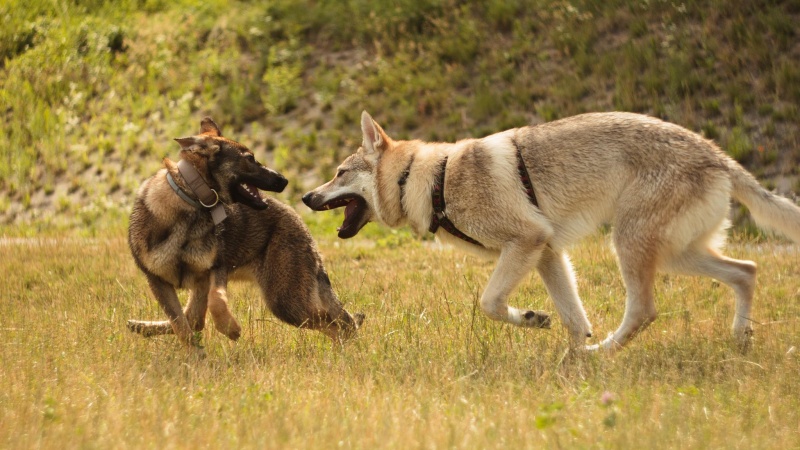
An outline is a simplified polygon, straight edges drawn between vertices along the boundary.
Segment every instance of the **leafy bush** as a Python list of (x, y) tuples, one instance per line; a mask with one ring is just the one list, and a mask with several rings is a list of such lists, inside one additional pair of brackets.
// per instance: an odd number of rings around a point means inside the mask
[[(448, 0), (275, 0), (268, 3), (185, 0), (92, 0), (61, 3), (9, 0), (0, 4), (0, 112), (5, 123), (0, 138), (0, 191), (9, 198), (0, 220), (32, 219), (34, 209), (57, 205), (60, 193), (72, 189), (76, 205), (88, 200), (94, 189), (110, 194), (120, 208), (127, 208), (136, 185), (175, 150), (170, 139), (195, 131), (200, 117), (211, 114), (227, 133), (251, 143), (262, 161), (278, 160), (289, 177), (305, 180), (291, 185), (284, 198), (290, 198), (330, 172), (339, 160), (359, 145), (358, 113), (367, 108), (393, 136), (451, 140), (590, 111), (617, 109), (647, 113), (724, 138), (726, 148), (754, 168), (791, 163), (800, 134), (791, 124), (800, 116), (800, 71), (792, 54), (800, 13), (789, 1), (766, 4), (718, 1), (709, 3), (485, 0), (477, 3)], [(752, 130), (764, 130), (780, 153), (773, 158), (748, 158), (758, 138)], [(286, 148), (287, 155), (272, 154), (274, 148)], [(61, 205), (62, 215), (77, 214)], [(314, 131), (313, 142), (301, 137)], [(107, 171), (106, 165), (125, 168)]]

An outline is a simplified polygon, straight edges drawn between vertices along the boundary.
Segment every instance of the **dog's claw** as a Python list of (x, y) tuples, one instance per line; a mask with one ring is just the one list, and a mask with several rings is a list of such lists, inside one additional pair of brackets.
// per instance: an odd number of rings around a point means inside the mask
[(550, 316), (546, 313), (541, 311), (526, 311), (523, 315), (525, 321), (525, 325), (529, 327), (547, 329), (551, 328), (551, 320)]

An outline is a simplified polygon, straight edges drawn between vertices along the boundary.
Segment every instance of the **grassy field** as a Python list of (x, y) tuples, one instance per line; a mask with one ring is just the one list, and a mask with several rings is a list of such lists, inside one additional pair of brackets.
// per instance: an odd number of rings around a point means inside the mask
[[(187, 357), (173, 336), (145, 339), (124, 329), (127, 318), (156, 319), (163, 317), (119, 234), (93, 239), (1, 240), (0, 319), (0, 446), (7, 448), (574, 448), (797, 448), (800, 444), (800, 255), (796, 246), (744, 242), (729, 246), (731, 256), (756, 259), (760, 268), (754, 313), (755, 343), (750, 353), (740, 354), (727, 336), (732, 315), (732, 292), (707, 278), (662, 277), (656, 285), (660, 319), (623, 351), (612, 356), (565, 357), (566, 333), (557, 319), (552, 330), (527, 330), (490, 322), (475, 307), (493, 264), (394, 233), (369, 230), (384, 237), (339, 242), (326, 239), (333, 231), (315, 226), (335, 289), (351, 311), (366, 312), (367, 320), (359, 338), (340, 350), (318, 333), (293, 329), (272, 319), (252, 285), (231, 284), (232, 310), (244, 325), (243, 337), (235, 345), (210, 328), (202, 333), (208, 357), (200, 362)], [(571, 251), (580, 282), (580, 290), (598, 338), (613, 330), (622, 317), (624, 290), (604, 236), (598, 235)], [(512, 303), (554, 311), (537, 276), (530, 277), (513, 296)]]
[[(251, 285), (231, 285), (232, 308), (245, 330), (235, 345), (211, 329), (203, 332), (208, 358), (191, 361), (172, 337), (145, 339), (127, 332), (125, 320), (163, 318), (132, 258), (123, 237), (136, 187), (179, 149), (171, 139), (195, 133), (202, 116), (212, 115), (227, 135), (249, 146), (259, 158), (291, 179), (280, 200), (300, 206), (300, 195), (331, 175), (334, 166), (360, 144), (358, 116), (366, 108), (394, 137), (449, 141), (591, 111), (627, 110), (654, 115), (710, 137), (772, 189), (784, 194), (800, 193), (800, 6), (797, 1), (671, 0), (341, 0), (3, 0), (0, 9), (0, 294), (0, 448), (49, 448), (800, 448), (800, 249), (777, 241), (740, 237), (728, 249), (732, 256), (755, 260), (760, 268), (754, 313), (755, 343), (750, 353), (740, 354), (728, 337), (734, 302), (730, 290), (709, 279), (662, 277), (657, 284), (658, 321), (618, 355), (566, 356), (566, 333), (557, 319), (552, 330), (525, 330), (490, 322), (475, 307), (493, 264), (437, 247), (433, 241), (369, 225), (354, 241), (334, 241), (336, 213), (312, 215), (299, 206), (320, 245), (335, 289), (350, 311), (368, 314), (361, 336), (341, 350), (320, 335), (293, 329), (273, 319)], [(602, 234), (571, 250), (596, 341), (615, 329), (622, 317), (624, 288)], [(513, 304), (554, 311), (538, 278), (532, 275), (514, 295)]]

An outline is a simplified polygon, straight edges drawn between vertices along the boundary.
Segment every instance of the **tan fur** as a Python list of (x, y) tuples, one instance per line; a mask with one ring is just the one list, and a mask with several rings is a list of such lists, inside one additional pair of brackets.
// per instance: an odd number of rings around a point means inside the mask
[[(745, 344), (752, 332), (749, 316), (755, 280), (755, 264), (720, 256), (731, 196), (747, 205), (759, 222), (800, 242), (800, 207), (761, 188), (753, 177), (709, 140), (681, 127), (651, 117), (627, 113), (599, 113), (585, 114), (540, 125), (509, 130), (480, 139), (469, 139), (450, 144), (391, 140), (366, 112), (362, 116), (363, 147), (343, 162), (340, 168), (355, 168), (344, 178), (336, 178), (305, 195), (304, 200), (310, 206), (324, 204), (333, 192), (340, 196), (361, 195), (370, 210), (363, 216), (394, 227), (406, 223), (419, 234), (426, 232), (432, 217), (431, 188), (441, 160), (448, 156), (444, 189), (448, 217), (461, 231), (485, 245), (485, 249), (466, 242), (439, 228), (436, 236), (444, 242), (499, 260), (482, 296), (481, 307), (489, 317), (521, 326), (541, 326), (538, 315), (508, 306), (506, 300), (511, 291), (534, 268), (539, 272), (575, 347), (581, 347), (592, 329), (578, 297), (574, 275), (564, 249), (606, 223), (614, 225), (613, 242), (628, 293), (624, 318), (619, 328), (595, 348), (613, 349), (622, 346), (657, 317), (652, 286), (658, 270), (711, 276), (733, 287), (736, 295), (736, 314), (733, 325), (734, 336)], [(532, 180), (539, 207), (530, 204), (515, 167), (518, 147)], [(413, 157), (402, 201), (396, 183)]]
[[(249, 280), (258, 285), (270, 310), (281, 320), (295, 326), (320, 330), (336, 341), (353, 336), (364, 315), (351, 316), (342, 306), (332, 289), (317, 248), (305, 225), (293, 209), (271, 198), (263, 198), (255, 205), (261, 209), (239, 202), (230, 188), (241, 183), (261, 183), (281, 191), (287, 182), (284, 178), (257, 163), (250, 152), (242, 145), (221, 137), (213, 121), (205, 119), (199, 136), (177, 139), (182, 147), (181, 156), (194, 165), (208, 185), (218, 193), (228, 217), (215, 227), (208, 209), (192, 206), (181, 198), (168, 183), (166, 175), (170, 173), (177, 184), (187, 193), (191, 192), (173, 161), (164, 159), (165, 168), (144, 182), (138, 191), (130, 219), (129, 244), (136, 263), (145, 274), (156, 298), (170, 320), (164, 321), (128, 321), (128, 328), (145, 336), (174, 333), (182, 343), (198, 354), (203, 354), (194, 334), (204, 328), (206, 311), (210, 310), (216, 329), (235, 341), (240, 335), (242, 328), (228, 309), (227, 284), (229, 278)], [(175, 291), (183, 287), (191, 291), (186, 307), (182, 310)], [(254, 174), (251, 178), (240, 178), (242, 172)]]

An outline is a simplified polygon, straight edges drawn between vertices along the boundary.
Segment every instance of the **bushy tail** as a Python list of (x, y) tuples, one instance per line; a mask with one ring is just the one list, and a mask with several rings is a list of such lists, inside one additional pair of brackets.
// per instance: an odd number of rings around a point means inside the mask
[(729, 164), (733, 189), (732, 196), (747, 207), (757, 223), (761, 226), (780, 233), (790, 238), (796, 243), (800, 243), (800, 208), (788, 199), (770, 192), (763, 188), (752, 175), (737, 163), (731, 159)]

